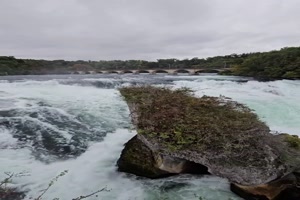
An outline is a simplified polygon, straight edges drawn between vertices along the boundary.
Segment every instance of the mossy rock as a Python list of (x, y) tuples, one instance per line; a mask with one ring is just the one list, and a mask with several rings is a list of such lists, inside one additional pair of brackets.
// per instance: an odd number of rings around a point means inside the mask
[(261, 141), (260, 137), (268, 135), (269, 129), (264, 123), (259, 120), (256, 114), (252, 113), (250, 109), (236, 102), (230, 101), (229, 99), (204, 96), (200, 98), (193, 97), (188, 89), (171, 90), (166, 88), (158, 88), (148, 86), (144, 87), (133, 87), (121, 88), (120, 91), (130, 107), (131, 114), (139, 120), (134, 120), (138, 133), (143, 135), (148, 138), (152, 138), (167, 146), (172, 150), (192, 149), (200, 152), (210, 150), (221, 152), (235, 152), (240, 153), (244, 148), (253, 144), (255, 145)]
[(289, 146), (290, 147), (297, 150), (300, 150), (300, 140), (298, 136), (296, 135), (290, 135), (286, 134), (285, 137), (285, 142), (287, 142)]
[[(121, 88), (120, 92), (129, 106), (133, 120), (132, 121), (136, 128), (138, 133), (138, 139), (142, 141), (152, 151), (158, 151), (163, 154), (171, 157), (183, 159), (205, 166), (211, 174), (229, 179), (230, 182), (236, 183), (247, 186), (265, 184), (293, 172), (299, 161), (293, 162), (288, 161), (299, 154), (286, 145), (287, 143), (277, 139), (271, 134), (268, 126), (258, 118), (258, 116), (245, 106), (230, 99), (225, 97), (211, 97), (205, 96), (198, 98), (193, 95), (190, 90), (184, 88), (175, 90), (150, 86), (142, 86), (140, 87), (129, 87)], [(293, 140), (288, 142), (297, 148), (298, 143)], [(135, 164), (145, 165), (142, 161), (135, 161), (140, 163)]]
[(273, 146), (279, 153), (281, 159), (285, 164), (285, 165), (289, 167), (292, 172), (296, 172), (300, 170), (300, 140), (298, 136), (296, 135), (291, 135), (286, 133), (282, 133), (282, 134), (275, 135), (272, 139), (274, 144)]

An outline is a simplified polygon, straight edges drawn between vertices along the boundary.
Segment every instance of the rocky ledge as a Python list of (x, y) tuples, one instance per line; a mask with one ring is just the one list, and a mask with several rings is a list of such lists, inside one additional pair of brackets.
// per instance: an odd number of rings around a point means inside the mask
[(287, 134), (273, 135), (266, 124), (258, 119), (257, 115), (245, 106), (224, 97), (212, 97), (204, 96), (196, 99), (188, 89), (171, 90), (167, 88), (161, 88), (147, 86), (143, 87), (131, 87), (121, 88), (120, 92), (129, 106), (133, 123), (137, 130), (137, 135), (126, 143), (117, 164), (119, 171), (130, 173), (140, 176), (151, 178), (160, 178), (177, 174), (184, 173), (211, 174), (228, 179), (231, 183), (231, 190), (238, 195), (246, 199), (270, 200), (277, 199), (299, 199), (300, 190), (298, 187), (300, 183), (299, 169), (300, 159), (300, 139), (296, 136), (292, 136)]

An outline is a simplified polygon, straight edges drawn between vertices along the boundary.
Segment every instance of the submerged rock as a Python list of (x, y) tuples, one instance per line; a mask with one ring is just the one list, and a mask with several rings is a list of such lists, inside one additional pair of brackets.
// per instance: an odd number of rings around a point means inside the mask
[(210, 173), (228, 179), (232, 184), (232, 190), (241, 196), (245, 193), (253, 194), (250, 199), (273, 199), (284, 193), (291, 185), (295, 186), (297, 182), (289, 182), (287, 187), (282, 181), (296, 170), (300, 164), (299, 155), (300, 142), (295, 138), (288, 135), (275, 136), (271, 134), (269, 128), (248, 108), (243, 105), (224, 97), (205, 97), (197, 98), (191, 95), (187, 89), (173, 90), (165, 88), (148, 87), (133, 87), (121, 88), (120, 91), (127, 103), (131, 112), (132, 121), (137, 130), (138, 134), (126, 144), (118, 162), (119, 170), (146, 177), (155, 178), (173, 174), (194, 172), (201, 173)]

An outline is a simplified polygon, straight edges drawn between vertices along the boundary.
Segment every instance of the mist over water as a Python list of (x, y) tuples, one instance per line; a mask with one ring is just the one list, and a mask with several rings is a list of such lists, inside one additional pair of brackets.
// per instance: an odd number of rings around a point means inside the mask
[(22, 76), (0, 77), (0, 179), (6, 178), (4, 172), (26, 172), (29, 176), (15, 177), (11, 185), (27, 192), (25, 199), (38, 196), (54, 177), (64, 170), (68, 170), (67, 174), (59, 179), (49, 191), (45, 194), (44, 199), (51, 200), (56, 197), (66, 200), (90, 193), (104, 187), (111, 190), (89, 199), (117, 199), (121, 200), (138, 199), (152, 200), (159, 199), (199, 199), (200, 196), (207, 200), (224, 199), (240, 199), (230, 192), (227, 180), (210, 176), (197, 176), (185, 175), (156, 180), (150, 180), (123, 173), (116, 172), (116, 162), (123, 148), (123, 144), (136, 134), (130, 123), (129, 111), (126, 104), (122, 99), (117, 88), (128, 85), (152, 84), (175, 88), (186, 87), (192, 89), (196, 96), (208, 95), (213, 96), (223, 95), (245, 104), (255, 111), (263, 121), (267, 123), (273, 131), (285, 132), (300, 135), (300, 81), (289, 81), (259, 82), (243, 78), (212, 75), (198, 76), (134, 75), (61, 75), (53, 76)]

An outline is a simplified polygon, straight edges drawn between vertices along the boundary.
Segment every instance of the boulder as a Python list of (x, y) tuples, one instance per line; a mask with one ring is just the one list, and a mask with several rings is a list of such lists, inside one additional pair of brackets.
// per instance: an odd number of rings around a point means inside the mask
[(170, 173), (167, 172), (160, 169), (156, 167), (155, 163), (155, 159), (150, 149), (138, 140), (136, 136), (131, 139), (125, 144), (125, 147), (122, 152), (120, 158), (117, 163), (119, 171), (124, 172), (135, 174), (135, 175), (150, 178), (159, 178), (164, 177), (169, 175)]
[(207, 168), (201, 165), (188, 161), (184, 160), (161, 155), (157, 152), (153, 152), (145, 145), (139, 140), (137, 136), (136, 135), (125, 144), (125, 147), (122, 152), (120, 158), (117, 163), (119, 171), (130, 173), (139, 176), (150, 178), (161, 178), (181, 173), (187, 173), (208, 174)]
[[(171, 90), (167, 88), (162, 88), (147, 86), (133, 87), (121, 88), (120, 91), (128, 105), (131, 113), (132, 121), (138, 133), (125, 147), (118, 162), (119, 170), (142, 176), (154, 178), (172, 174), (187, 173), (194, 170), (198, 173), (208, 173), (228, 179), (232, 183), (231, 190), (241, 196), (245, 196), (249, 199), (274, 199), (286, 194), (290, 190), (297, 192), (294, 172), (300, 165), (300, 141), (298, 137), (286, 134), (272, 135), (267, 125), (263, 122), (248, 108), (225, 97), (207, 97), (195, 98), (188, 89)], [(137, 154), (141, 155), (147, 152), (147, 156), (142, 156), (137, 159), (129, 157)], [(145, 169), (145, 163), (147, 163), (147, 173), (141, 173), (141, 168)], [(123, 162), (131, 166), (125, 168)], [(131, 145), (133, 139), (135, 144)]]

